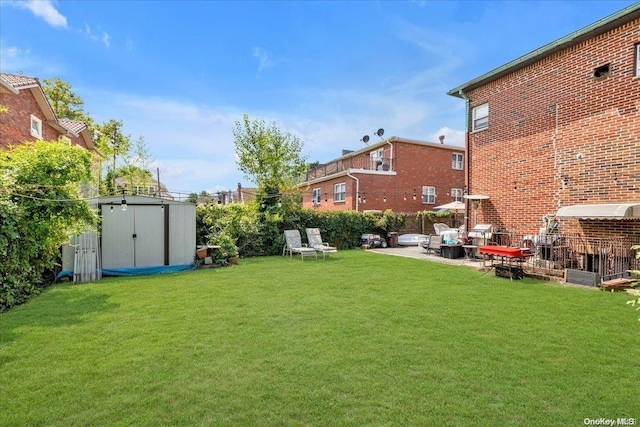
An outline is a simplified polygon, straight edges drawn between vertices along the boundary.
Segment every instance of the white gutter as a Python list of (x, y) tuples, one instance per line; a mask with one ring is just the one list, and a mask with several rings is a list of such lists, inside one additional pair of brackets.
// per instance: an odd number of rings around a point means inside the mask
[(359, 179), (356, 177), (352, 175), (351, 175), (349, 171), (347, 171), (347, 176), (348, 176), (356, 181), (356, 190), (355, 205), (355, 209), (357, 213), (359, 210)]
[(390, 140), (385, 141), (390, 145), (390, 161), (389, 170), (392, 171), (394, 170), (393, 165), (394, 158), (393, 157), (393, 145), (390, 141)]

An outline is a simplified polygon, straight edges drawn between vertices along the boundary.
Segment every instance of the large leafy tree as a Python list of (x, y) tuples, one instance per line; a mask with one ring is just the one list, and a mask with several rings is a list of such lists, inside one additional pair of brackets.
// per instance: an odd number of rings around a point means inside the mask
[(69, 235), (95, 222), (95, 215), (86, 200), (80, 199), (78, 185), (90, 180), (91, 157), (86, 150), (55, 141), (40, 141), (22, 144), (7, 151), (0, 151), (0, 312), (24, 301), (37, 292), (44, 282), (43, 273), (54, 266), (57, 260), (60, 246), (69, 240)]
[(250, 120), (249, 115), (244, 115), (242, 121), (237, 121), (233, 130), (238, 167), (245, 174), (245, 178), (256, 184), (258, 188), (258, 199), (266, 208), (279, 202), (280, 194), (284, 191), (293, 191), (299, 182), (302, 174), (306, 168), (306, 159), (301, 153), (303, 146), (302, 141), (296, 136), (280, 130), (275, 123), (267, 125), (263, 119)]
[(43, 79), (42, 88), (48, 99), (54, 112), (58, 118), (64, 118), (83, 121), (88, 124), (93, 124), (93, 122), (83, 110), (84, 102), (81, 97), (74, 93), (70, 84), (57, 77), (54, 79)]
[[(81, 121), (86, 124), (93, 137), (98, 150), (103, 154), (110, 165), (111, 177), (116, 167), (117, 159), (126, 157), (131, 147), (130, 136), (123, 133), (123, 122), (113, 119), (102, 124), (96, 123), (90, 115), (83, 110), (84, 102), (80, 96), (73, 92), (71, 84), (57, 77), (53, 79), (43, 79), (42, 87), (57, 117)], [(103, 191), (114, 194), (113, 180), (107, 180), (104, 184)]]

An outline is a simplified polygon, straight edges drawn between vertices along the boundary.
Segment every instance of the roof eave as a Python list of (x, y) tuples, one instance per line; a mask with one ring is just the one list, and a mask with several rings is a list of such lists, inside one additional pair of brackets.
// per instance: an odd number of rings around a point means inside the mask
[(463, 98), (461, 92), (467, 92), (487, 84), (504, 76), (534, 63), (542, 59), (555, 53), (616, 28), (639, 17), (640, 17), (640, 2), (639, 2), (559, 39), (518, 58), (506, 64), (476, 78), (447, 92), (448, 95), (460, 98)]

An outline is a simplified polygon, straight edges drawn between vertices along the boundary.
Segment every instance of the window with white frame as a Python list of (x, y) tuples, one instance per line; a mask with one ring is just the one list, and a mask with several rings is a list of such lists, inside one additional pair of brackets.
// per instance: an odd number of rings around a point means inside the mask
[(488, 103), (486, 103), (476, 107), (472, 109), (472, 131), (475, 131), (487, 128), (488, 127), (488, 123), (489, 107)]
[(435, 204), (436, 195), (436, 191), (435, 187), (431, 186), (423, 186), (422, 189), (422, 203), (425, 204)]
[(639, 43), (635, 45), (635, 76), (640, 77), (640, 43)]
[(319, 188), (314, 188), (312, 191), (312, 204), (315, 205), (319, 205), (321, 202), (321, 189)]
[(334, 185), (334, 202), (344, 202), (346, 199), (346, 183), (340, 183)]
[(462, 202), (463, 196), (463, 190), (459, 188), (452, 188), (451, 191), (452, 201), (457, 201)]
[(457, 170), (463, 170), (464, 166), (464, 155), (461, 153), (452, 153), (452, 169)]
[(30, 124), (30, 131), (31, 135), (39, 139), (43, 139), (42, 130), (42, 120), (41, 120), (33, 115), (31, 115)]

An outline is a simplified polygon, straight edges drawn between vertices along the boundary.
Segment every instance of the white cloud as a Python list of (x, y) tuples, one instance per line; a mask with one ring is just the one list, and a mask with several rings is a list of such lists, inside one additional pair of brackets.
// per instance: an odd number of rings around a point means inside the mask
[(325, 162), (341, 156), (341, 149), (359, 149), (363, 147), (360, 139), (367, 133), (376, 143), (379, 139), (373, 134), (380, 126), (386, 130), (384, 138), (395, 136), (437, 142), (439, 135), (445, 135), (445, 144), (464, 146), (464, 131), (455, 129), (456, 123), (463, 124), (464, 103), (441, 92), (436, 96), (425, 96), (418, 83), (414, 86), (400, 83), (377, 91), (345, 89), (320, 92), (315, 89), (302, 89), (287, 95), (303, 101), (295, 107), (284, 110), (252, 111), (241, 105), (200, 104), (158, 96), (148, 97), (129, 94), (78, 90), (78, 94), (84, 99), (86, 109), (99, 123), (113, 117), (123, 120), (125, 132), (131, 134), (132, 140), (143, 134), (160, 168), (161, 179), (169, 189), (183, 193), (206, 190), (235, 189), (238, 182), (252, 186), (237, 169), (232, 130), (236, 121), (241, 120), (244, 112), (252, 119), (262, 118), (268, 123), (275, 122), (280, 129), (297, 135), (304, 143), (303, 153), (312, 161)]
[(49, 24), (55, 27), (67, 28), (67, 20), (55, 7), (53, 2), (49, 0), (29, 0), (22, 2), (10, 2), (7, 4), (30, 10), (34, 15), (43, 19)]
[(109, 34), (103, 31), (102, 33), (102, 37), (101, 39), (103, 43), (106, 46), (107, 50), (110, 46), (110, 38)]
[(78, 29), (77, 31), (82, 34), (90, 40), (104, 44), (107, 49), (110, 47), (110, 35), (99, 27), (98, 26), (97, 31), (100, 35), (93, 31), (88, 23), (84, 23), (84, 26)]
[(269, 59), (267, 52), (263, 49), (259, 47), (253, 47), (253, 56), (258, 59), (259, 64), (258, 65), (258, 71), (261, 72), (265, 69), (275, 66), (275, 62)]
[[(30, 48), (24, 48), (14, 45), (10, 46), (6, 46), (6, 42), (0, 38), (0, 69), (2, 72), (22, 74), (23, 73), (32, 76), (37, 77), (55, 75), (59, 75), (63, 73), (65, 67), (61, 66), (57, 58), (47, 56), (35, 57)], [(50, 52), (45, 52), (46, 56)]]

